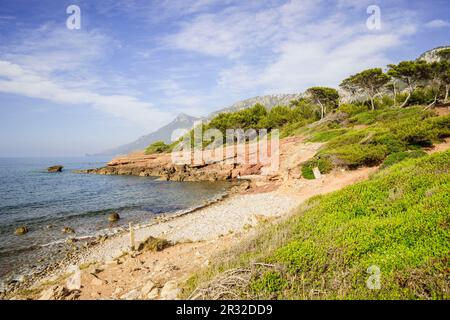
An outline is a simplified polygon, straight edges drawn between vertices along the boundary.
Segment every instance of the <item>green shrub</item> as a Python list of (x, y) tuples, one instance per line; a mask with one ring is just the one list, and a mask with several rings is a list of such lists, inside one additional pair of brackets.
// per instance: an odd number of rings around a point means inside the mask
[(145, 154), (149, 154), (162, 153), (169, 151), (170, 147), (171, 146), (166, 144), (162, 141), (158, 141), (153, 143), (145, 149)]
[[(218, 261), (212, 261), (212, 266), (201, 276), (196, 276), (197, 283), (205, 281), (230, 268), (248, 268), (255, 261), (276, 265), (283, 273), (267, 274), (247, 288), (239, 289), (239, 293), (249, 298), (316, 299), (449, 299), (448, 282), (448, 265), (450, 241), (449, 218), (450, 196), (450, 151), (409, 159), (378, 172), (368, 180), (329, 194), (312, 198), (285, 221), (264, 227), (253, 239), (241, 243)], [(370, 275), (367, 270), (372, 266), (378, 267), (381, 272), (381, 290), (371, 290), (365, 285)]]
[(350, 168), (357, 168), (361, 166), (370, 166), (379, 164), (390, 154), (423, 147), (429, 147), (446, 137), (450, 136), (450, 116), (438, 116), (420, 107), (413, 107), (409, 108), (380, 110), (364, 112), (350, 118), (350, 122), (356, 124), (365, 124), (364, 128), (340, 130), (326, 130), (322, 128), (317, 128), (317, 133), (312, 135), (312, 141), (327, 141), (325, 145), (315, 157), (326, 157), (331, 160), (334, 166), (342, 166)]
[(312, 137), (308, 140), (311, 142), (325, 142), (337, 137), (340, 136), (348, 131), (348, 129), (340, 128), (338, 129), (333, 129), (324, 131), (320, 131), (312, 135)]
[(346, 104), (343, 104), (339, 106), (338, 111), (343, 112), (349, 115), (349, 116), (353, 116), (360, 113), (369, 111), (368, 110), (368, 106), (362, 103), (358, 103), (352, 104), (354, 103), (350, 103)]
[(332, 170), (333, 166), (331, 162), (328, 158), (317, 158), (319, 159), (315, 159), (305, 162), (302, 166), (301, 170), (302, 172), (302, 176), (306, 179), (315, 179), (314, 175), (313, 170), (315, 167), (319, 168), (319, 171), (324, 174), (328, 173)]
[(388, 149), (385, 145), (357, 144), (343, 146), (323, 152), (322, 155), (326, 155), (333, 159), (334, 166), (343, 167), (347, 167), (351, 169), (357, 168), (361, 166), (372, 166), (381, 163), (388, 153)]
[(250, 285), (251, 289), (256, 295), (263, 294), (269, 294), (279, 292), (281, 292), (288, 284), (287, 280), (282, 277), (279, 272), (273, 271), (267, 272), (261, 277), (254, 279), (253, 280)]
[(388, 156), (387, 156), (382, 165), (381, 168), (386, 168), (393, 165), (406, 159), (410, 159), (422, 157), (426, 155), (425, 151), (419, 150), (412, 150), (414, 151), (409, 151), (399, 152), (393, 153)]
[(418, 88), (412, 93), (410, 98), (408, 102), (408, 105), (427, 105), (432, 102), (434, 101), (434, 94), (431, 89), (426, 88), (426, 89), (422, 88)]

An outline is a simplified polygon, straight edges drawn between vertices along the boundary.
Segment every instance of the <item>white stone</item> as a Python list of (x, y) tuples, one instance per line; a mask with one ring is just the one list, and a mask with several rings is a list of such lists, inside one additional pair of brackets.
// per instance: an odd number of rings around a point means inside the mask
[(141, 292), (141, 293), (143, 296), (147, 296), (155, 287), (155, 284), (151, 281), (149, 281), (142, 287)]
[(320, 179), (321, 177), (321, 173), (318, 167), (315, 167), (313, 170), (313, 172), (315, 179)]
[(120, 298), (124, 300), (136, 300), (140, 296), (140, 292), (139, 291), (135, 289), (121, 296)]
[(148, 299), (153, 300), (158, 298), (159, 296), (159, 289), (155, 287), (156, 288), (154, 288), (148, 293), (147, 298)]
[(168, 300), (173, 300), (177, 299), (181, 291), (178, 287), (176, 282), (174, 281), (168, 281), (161, 290), (160, 295), (161, 299)]

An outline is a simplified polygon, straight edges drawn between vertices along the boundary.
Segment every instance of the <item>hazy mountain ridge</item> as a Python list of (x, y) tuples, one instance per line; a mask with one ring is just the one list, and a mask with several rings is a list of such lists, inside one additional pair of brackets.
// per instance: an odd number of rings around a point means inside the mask
[(103, 152), (96, 154), (96, 156), (114, 156), (122, 154), (127, 154), (134, 151), (145, 149), (147, 146), (156, 141), (163, 141), (166, 143), (171, 143), (171, 136), (174, 130), (181, 129), (190, 129), (193, 125), (195, 121), (200, 119), (183, 113), (180, 113), (173, 121), (168, 124), (149, 134), (145, 135), (134, 141), (128, 144), (123, 145), (118, 147), (109, 149)]
[(258, 96), (240, 101), (239, 101), (228, 107), (221, 109), (210, 114), (206, 119), (210, 119), (219, 114), (225, 112), (233, 112), (248, 108), (253, 106), (258, 103), (264, 106), (269, 109), (275, 106), (280, 105), (289, 105), (292, 100), (298, 99), (302, 97), (304, 93), (299, 93), (295, 94), (276, 94), (270, 95)]
[(97, 156), (114, 156), (122, 154), (127, 154), (131, 152), (144, 149), (149, 145), (157, 141), (163, 141), (166, 143), (171, 143), (171, 136), (173, 131), (179, 129), (191, 129), (193, 126), (195, 121), (201, 120), (208, 121), (218, 114), (224, 112), (230, 112), (240, 110), (251, 107), (258, 103), (262, 104), (269, 109), (277, 105), (289, 105), (290, 101), (299, 98), (304, 94), (298, 93), (300, 94), (279, 94), (259, 96), (236, 102), (232, 105), (214, 112), (204, 118), (196, 118), (183, 113), (179, 114), (172, 122), (164, 126), (149, 134), (145, 135), (133, 142), (95, 154)]

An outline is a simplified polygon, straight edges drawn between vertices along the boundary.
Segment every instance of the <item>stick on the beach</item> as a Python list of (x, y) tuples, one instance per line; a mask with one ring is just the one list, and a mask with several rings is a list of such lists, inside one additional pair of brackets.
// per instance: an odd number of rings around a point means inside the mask
[(130, 235), (130, 246), (132, 251), (136, 250), (135, 249), (135, 241), (134, 230), (133, 223), (131, 222), (129, 223)]

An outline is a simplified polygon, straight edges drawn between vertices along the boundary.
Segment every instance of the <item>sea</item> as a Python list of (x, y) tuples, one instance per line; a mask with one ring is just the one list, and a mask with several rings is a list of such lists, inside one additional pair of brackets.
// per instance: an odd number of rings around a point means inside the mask
[[(136, 224), (145, 224), (156, 216), (187, 212), (206, 203), (223, 197), (231, 185), (226, 182), (184, 182), (160, 181), (155, 177), (120, 176), (114, 175), (97, 175), (74, 173), (74, 170), (103, 167), (110, 158), (82, 157), (80, 158), (0, 158), (0, 291), (9, 283), (39, 270), (51, 261), (64, 258), (61, 246), (66, 244), (68, 238), (84, 239), (118, 232), (132, 222)], [(61, 165), (65, 167), (61, 173), (49, 173), (46, 168), (53, 165)], [(108, 214), (117, 212), (121, 219), (114, 223), (108, 222)], [(26, 226), (29, 232), (24, 235), (15, 235), (15, 229), (20, 226)], [(75, 230), (76, 234), (68, 234), (61, 232), (65, 226)]]

